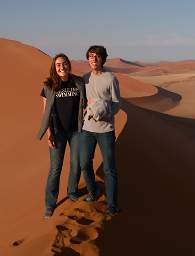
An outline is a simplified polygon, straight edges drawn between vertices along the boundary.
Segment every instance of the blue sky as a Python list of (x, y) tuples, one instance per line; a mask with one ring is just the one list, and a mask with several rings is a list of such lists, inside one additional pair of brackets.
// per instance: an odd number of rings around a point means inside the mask
[(4, 38), (8, 38), (24, 42), (39, 48), (49, 54), (53, 55), (59, 52), (64, 52), (72, 59), (85, 59), (85, 53), (88, 47), (93, 44), (99, 44), (103, 45), (107, 48), (110, 58), (120, 57), (129, 60), (141, 60), (145, 61), (168, 60), (195, 59), (195, 0), (189, 0), (182, 1), (176, 0), (103, 0), (94, 1), (84, 0), (57, 0), (59, 1), (51, 0), (0, 0), (0, 37)]

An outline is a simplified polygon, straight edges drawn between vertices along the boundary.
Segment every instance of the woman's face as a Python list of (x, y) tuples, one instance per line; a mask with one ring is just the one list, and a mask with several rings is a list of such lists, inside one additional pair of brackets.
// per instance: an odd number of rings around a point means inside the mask
[(70, 69), (68, 64), (64, 58), (62, 57), (58, 57), (55, 62), (55, 66), (57, 74), (59, 75), (62, 80), (66, 80), (67, 79), (70, 72)]

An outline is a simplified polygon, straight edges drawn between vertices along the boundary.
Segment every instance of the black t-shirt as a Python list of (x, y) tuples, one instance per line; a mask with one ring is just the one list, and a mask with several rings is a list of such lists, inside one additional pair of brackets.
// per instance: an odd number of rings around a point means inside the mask
[[(55, 110), (56, 116), (55, 125), (56, 123), (59, 129), (63, 129), (66, 131), (76, 131), (78, 128), (78, 116), (79, 108), (80, 94), (78, 89), (75, 84), (73, 80), (69, 80), (61, 83), (61, 87), (55, 94), (54, 108)], [(44, 89), (42, 89), (41, 94), (41, 96), (45, 97)]]

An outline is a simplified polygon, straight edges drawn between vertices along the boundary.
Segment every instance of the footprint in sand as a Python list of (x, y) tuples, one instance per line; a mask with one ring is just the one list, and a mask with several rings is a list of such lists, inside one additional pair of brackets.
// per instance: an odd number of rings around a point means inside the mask
[(24, 239), (19, 239), (21, 240), (17, 240), (12, 243), (12, 247), (13, 245), (14, 247), (18, 246), (24, 242)]
[(70, 241), (71, 243), (76, 244), (80, 244), (84, 241), (91, 241), (95, 240), (98, 236), (98, 233), (96, 229), (94, 228), (85, 228), (78, 230), (78, 231), (77, 235), (71, 238)]
[(71, 248), (66, 247), (62, 247), (62, 249), (61, 247), (59, 251), (59, 248), (52, 248), (52, 252), (56, 253), (55, 254), (55, 256), (60, 256), (64, 255), (69, 256), (80, 256), (80, 253), (77, 252)]
[[(76, 255), (89, 256), (87, 255), (95, 256), (99, 255), (98, 253), (98, 249), (94, 242), (98, 237), (101, 230), (103, 226), (103, 223), (109, 219), (105, 213), (105, 202), (100, 201), (92, 204), (82, 201), (70, 206), (73, 207), (66, 208), (60, 216), (62, 217), (60, 223), (56, 225), (57, 233), (55, 241), (54, 241), (52, 250), (59, 254), (55, 255), (68, 255), (74, 256), (72, 255)], [(67, 251), (67, 254), (64, 253), (67, 248), (68, 251), (68, 248), (72, 250), (72, 253)]]
[(78, 223), (82, 225), (89, 225), (94, 222), (94, 220), (88, 219), (84, 217), (79, 218), (78, 216), (68, 216), (69, 218), (74, 220)]

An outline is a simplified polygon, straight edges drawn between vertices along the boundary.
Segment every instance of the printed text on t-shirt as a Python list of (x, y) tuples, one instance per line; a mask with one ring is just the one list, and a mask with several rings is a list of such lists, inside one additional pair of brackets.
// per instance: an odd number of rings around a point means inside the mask
[(78, 88), (64, 88), (60, 90), (61, 91), (56, 92), (56, 96), (57, 98), (62, 97), (68, 97), (75, 96), (79, 96), (79, 92)]

